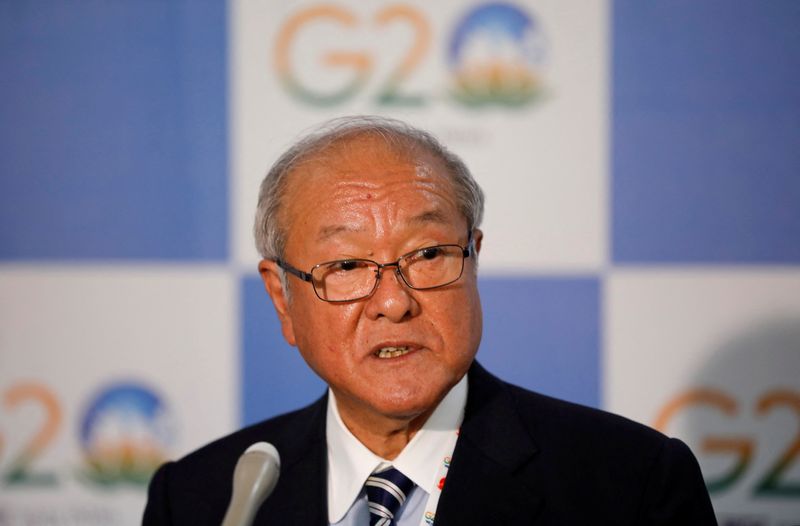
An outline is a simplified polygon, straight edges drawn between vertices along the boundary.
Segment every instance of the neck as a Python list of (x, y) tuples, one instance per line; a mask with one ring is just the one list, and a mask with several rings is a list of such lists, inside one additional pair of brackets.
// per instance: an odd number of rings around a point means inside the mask
[(342, 421), (347, 428), (365, 447), (378, 456), (387, 460), (392, 460), (397, 457), (423, 425), (431, 414), (432, 410), (407, 418), (394, 418), (381, 415), (373, 415), (363, 414), (350, 408), (347, 403), (337, 396), (337, 409)]

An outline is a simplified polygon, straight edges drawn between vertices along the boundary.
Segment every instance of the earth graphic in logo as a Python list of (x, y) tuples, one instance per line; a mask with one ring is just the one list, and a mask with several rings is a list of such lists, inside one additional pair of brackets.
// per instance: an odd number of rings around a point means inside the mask
[(517, 107), (532, 102), (542, 95), (543, 89), (541, 71), (545, 56), (545, 39), (542, 31), (534, 18), (516, 6), (504, 3), (492, 3), (479, 6), (467, 13), (456, 27), (448, 51), (448, 62), (453, 74), (454, 84), (452, 93), (456, 100), (468, 106), (480, 106), (494, 104)]
[(101, 486), (111, 486), (123, 484), (146, 485), (154, 471), (166, 458), (166, 452), (172, 436), (170, 429), (171, 420), (163, 401), (151, 390), (135, 383), (119, 383), (104, 389), (92, 400), (83, 418), (80, 431), (80, 441), (84, 451), (87, 466), (83, 473), (86, 479)]

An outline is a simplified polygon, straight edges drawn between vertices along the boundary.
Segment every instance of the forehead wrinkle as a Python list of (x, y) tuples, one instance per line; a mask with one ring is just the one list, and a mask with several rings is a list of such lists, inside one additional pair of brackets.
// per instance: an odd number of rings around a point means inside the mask
[(441, 182), (428, 175), (413, 174), (411, 179), (403, 179), (408, 172), (400, 170), (382, 170), (377, 177), (371, 174), (365, 174), (363, 170), (357, 171), (341, 171), (335, 175), (336, 179), (331, 183), (326, 192), (330, 197), (339, 199), (345, 204), (350, 205), (354, 204), (375, 203), (388, 199), (400, 188), (409, 186), (430, 195), (446, 194), (449, 188), (442, 188)]
[[(397, 219), (402, 210), (398, 209), (394, 197), (404, 186), (409, 185), (430, 198), (443, 198), (449, 201), (452, 188), (446, 175), (439, 172), (436, 159), (428, 159), (426, 155), (409, 156), (409, 152), (399, 152), (391, 148), (375, 148), (371, 146), (363, 149), (333, 149), (305, 161), (301, 167), (295, 167), (295, 172), (303, 172), (303, 179), (292, 178), (291, 185), (296, 193), (313, 185), (322, 186), (328, 202), (335, 203), (341, 214), (338, 219), (321, 224), (313, 235), (317, 243), (328, 241), (336, 236), (365, 232), (374, 227), (382, 231), (393, 221), (382, 214), (375, 214), (374, 210), (381, 209)], [(415, 226), (435, 224), (445, 225), (452, 222), (453, 217), (437, 204), (431, 202), (422, 207), (424, 211), (404, 218), (403, 223)], [(295, 199), (303, 202), (300, 208), (322, 204), (303, 190), (299, 195), (294, 193)], [(366, 166), (358, 162), (365, 149), (371, 156)], [(365, 218), (369, 222), (390, 220), (386, 225), (369, 225), (364, 223)]]
[[(340, 206), (348, 207), (353, 206), (359, 207), (366, 206), (366, 210), (380, 208), (384, 210), (394, 217), (403, 212), (393, 200), (394, 186), (402, 186), (409, 183), (403, 181), (398, 182), (382, 181), (377, 183), (360, 180), (338, 181), (330, 190), (330, 195), (338, 197), (340, 201)], [(454, 217), (439, 206), (429, 203), (432, 207), (404, 219), (403, 223), (414, 226), (423, 226), (432, 224), (445, 225), (452, 223)], [(320, 227), (316, 235), (316, 242), (322, 242), (341, 234), (360, 233), (367, 231), (367, 225), (360, 221), (350, 222), (345, 220), (341, 223), (325, 224)], [(425, 181), (415, 181), (411, 183), (425, 193), (437, 194), (437, 186), (431, 182)], [(382, 214), (366, 213), (373, 221), (379, 219)], [(360, 215), (355, 208), (350, 210), (356, 216)], [(362, 221), (367, 216), (361, 216)]]
[[(449, 224), (450, 220), (444, 212), (437, 208), (420, 213), (408, 219), (409, 224), (422, 226), (430, 223), (445, 225)], [(364, 227), (349, 225), (325, 225), (319, 229), (316, 238), (316, 242), (322, 242), (343, 233), (360, 233), (365, 231)]]

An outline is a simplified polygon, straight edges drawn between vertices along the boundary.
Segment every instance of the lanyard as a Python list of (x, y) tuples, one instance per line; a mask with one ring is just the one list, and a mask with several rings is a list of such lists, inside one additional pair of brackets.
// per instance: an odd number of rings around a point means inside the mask
[(436, 483), (432, 489), (424, 509), (425, 509), (419, 526), (431, 526), (434, 524), (435, 516), (442, 490), (445, 484), (451, 461), (453, 452), (459, 435), (459, 430), (456, 430), (450, 437), (450, 441), (447, 448), (448, 454), (441, 458), (437, 472)]

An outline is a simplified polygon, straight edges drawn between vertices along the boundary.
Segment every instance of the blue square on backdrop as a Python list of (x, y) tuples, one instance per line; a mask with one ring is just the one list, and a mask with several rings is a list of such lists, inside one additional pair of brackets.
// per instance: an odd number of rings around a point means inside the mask
[(800, 46), (800, 3), (793, 1), (760, 2), (756, 1), (650, 2), (624, 0), (613, 3), (613, 172), (613, 260), (622, 263), (672, 262), (713, 263), (800, 263)]
[(595, 407), (600, 407), (600, 317), (599, 280), (594, 277), (486, 277), (479, 280), (484, 316), (483, 338), (477, 359), (491, 372), (507, 381), (544, 394)]
[(3, 121), (0, 136), (0, 260), (196, 259), (221, 260), (227, 256), (228, 214), (226, 108), (226, 5), (216, 1), (136, 2), (4, 2), (0, 8), (0, 109)]
[[(505, 380), (550, 395), (593, 406), (599, 406), (599, 287), (597, 278), (505, 278), (493, 277), (481, 279), (479, 283), (484, 312), (484, 333), (478, 359), (487, 369)], [(242, 379), (243, 423), (248, 424), (306, 405), (324, 393), (325, 384), (311, 372), (296, 350), (284, 342), (276, 314), (259, 278), (247, 277), (242, 279)]]
[(247, 425), (304, 406), (314, 401), (325, 392), (325, 384), (308, 367), (297, 350), (286, 343), (282, 336), (280, 324), (270, 299), (259, 276), (247, 276), (241, 280), (241, 295), (243, 306), (241, 313), (242, 333), (241, 379), (242, 391), (242, 424)]

